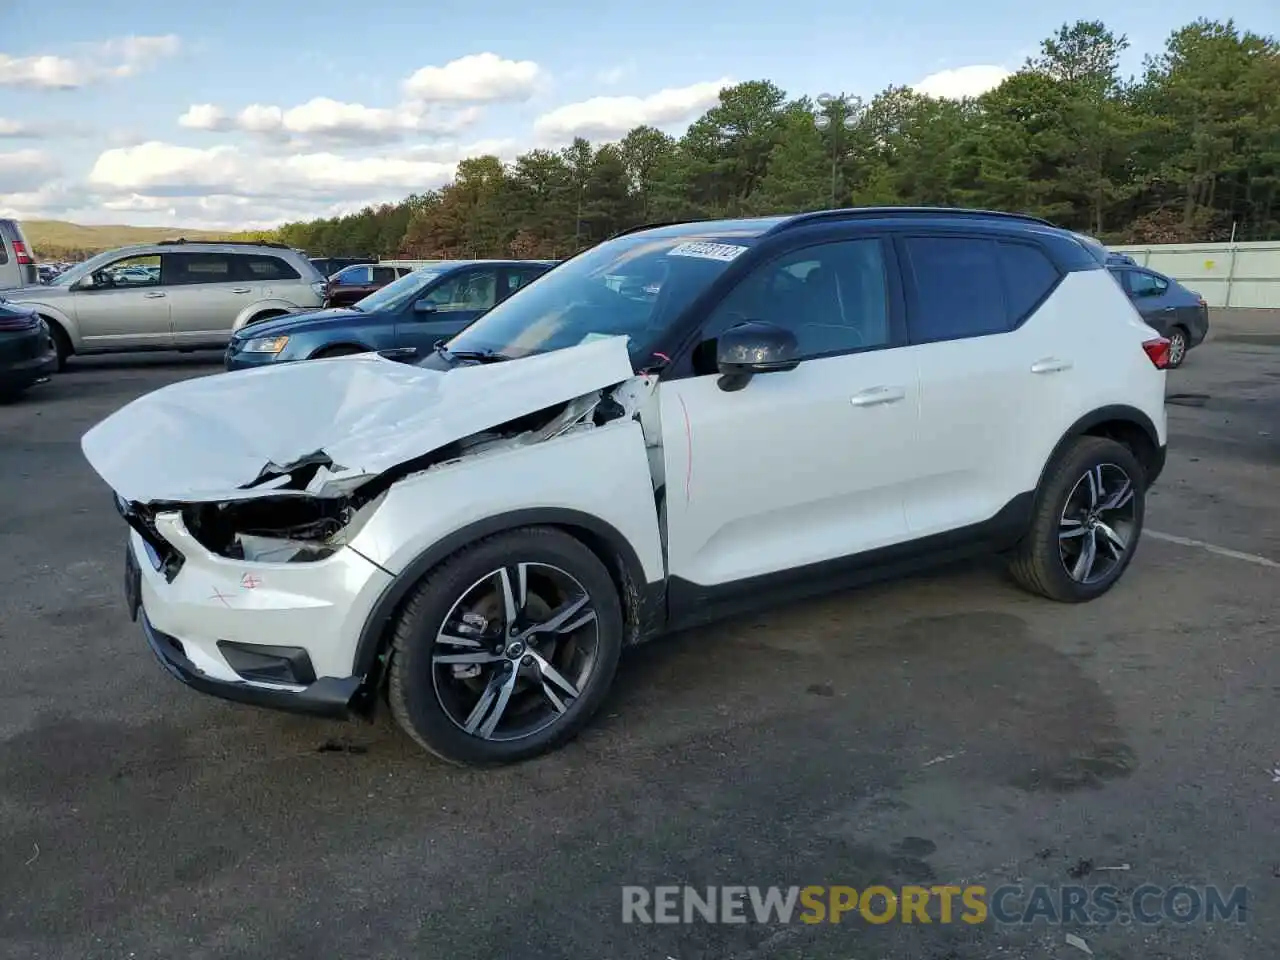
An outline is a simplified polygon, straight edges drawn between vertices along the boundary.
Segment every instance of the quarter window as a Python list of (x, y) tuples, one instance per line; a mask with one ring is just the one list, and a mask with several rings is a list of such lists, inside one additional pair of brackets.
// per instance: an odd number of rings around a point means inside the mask
[(1010, 326), (1015, 327), (1022, 323), (1048, 296), (1056, 286), (1061, 276), (1057, 268), (1041, 249), (1028, 243), (1002, 241), (996, 244), (1003, 278)]
[(746, 277), (716, 308), (706, 328), (706, 339), (717, 337), (730, 327), (748, 321), (764, 321), (791, 330), (796, 336), (801, 358), (811, 358), (885, 346), (891, 341), (884, 249), (880, 239), (867, 238), (829, 243), (804, 248), (762, 266)]
[(1004, 293), (1001, 265), (996, 242), (988, 239), (963, 237), (914, 237), (904, 240), (914, 282), (914, 301), (908, 320), (912, 342), (923, 343), (1002, 333), (1011, 329)]
[(1168, 287), (1168, 282), (1152, 274), (1133, 270), (1130, 274), (1130, 284), (1132, 293), (1136, 297), (1158, 296), (1166, 291)]
[(278, 257), (240, 255), (233, 257), (236, 269), (236, 279), (251, 281), (276, 281), (301, 279), (299, 273), (290, 265)]

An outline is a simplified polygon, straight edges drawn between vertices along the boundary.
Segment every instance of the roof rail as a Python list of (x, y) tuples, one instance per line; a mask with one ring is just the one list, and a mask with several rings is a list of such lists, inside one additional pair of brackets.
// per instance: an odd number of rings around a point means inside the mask
[(897, 206), (876, 206), (872, 207), (832, 209), (799, 214), (778, 225), (772, 232), (776, 232), (792, 228), (798, 225), (817, 221), (865, 218), (906, 217), (942, 217), (1000, 219), (1007, 219), (1053, 227), (1057, 225), (1045, 219), (1028, 214), (966, 208)]
[(650, 222), (641, 224), (624, 229), (612, 235), (609, 239), (613, 239), (646, 230), (691, 223), (702, 222), (698, 220), (683, 220), (660, 221)]
[(172, 245), (198, 244), (213, 245), (236, 245), (255, 246), (282, 249), (293, 249), (286, 244), (276, 241), (254, 240), (231, 240), (201, 239), (189, 240), (184, 237), (170, 239), (158, 241), (155, 245), (165, 246)]

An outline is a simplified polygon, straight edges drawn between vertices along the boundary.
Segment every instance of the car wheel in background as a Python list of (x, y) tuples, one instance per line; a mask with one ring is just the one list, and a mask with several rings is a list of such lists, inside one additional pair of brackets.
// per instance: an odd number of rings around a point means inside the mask
[(1074, 439), (1048, 468), (1037, 495), (1030, 528), (1015, 552), (1011, 566), (1013, 577), (1027, 590), (1061, 602), (1084, 602), (1100, 596), (1116, 584), (1133, 557), (1143, 527), (1145, 500), (1145, 470), (1126, 446), (1110, 439), (1086, 436)]
[(395, 628), (388, 691), (391, 709), (398, 722), (419, 744), (444, 759), (459, 764), (485, 765), (523, 760), (550, 751), (574, 737), (598, 709), (612, 683), (621, 653), (624, 625), (618, 593), (607, 568), (591, 550), (567, 533), (547, 528), (525, 528), (492, 536), (460, 551), (431, 572), (414, 590)]
[(1170, 342), (1169, 351), (1168, 368), (1172, 369), (1180, 367), (1185, 359), (1188, 348), (1188, 335), (1186, 330), (1181, 327), (1173, 327), (1167, 336)]

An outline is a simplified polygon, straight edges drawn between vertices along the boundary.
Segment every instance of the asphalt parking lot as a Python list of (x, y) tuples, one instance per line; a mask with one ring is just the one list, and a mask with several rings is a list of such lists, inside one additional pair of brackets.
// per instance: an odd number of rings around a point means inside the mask
[[(385, 719), (371, 724), (312, 721), (224, 703), (189, 691), (163, 673), (125, 613), (120, 590), (124, 526), (78, 450), (82, 432), (136, 395), (185, 377), (218, 372), (216, 358), (178, 355), (82, 361), (0, 415), (0, 956), (11, 958), (547, 958), (938, 960), (1087, 957), (1068, 932), (1100, 958), (1271, 958), (1280, 939), (1280, 606), (1280, 314), (1217, 314), (1212, 338), (1170, 376), (1172, 441), (1168, 469), (1148, 503), (1148, 535), (1122, 585), (1095, 604), (1067, 608), (1018, 593), (994, 565), (970, 565), (668, 638), (629, 656), (613, 697), (588, 733), (560, 753), (516, 768), (480, 773), (448, 768), (422, 755)], [(870, 924), (850, 913), (842, 924), (622, 924), (622, 885), (699, 885), (1114, 885), (1123, 896), (1143, 885), (1249, 887), (1245, 922), (1079, 925)]]

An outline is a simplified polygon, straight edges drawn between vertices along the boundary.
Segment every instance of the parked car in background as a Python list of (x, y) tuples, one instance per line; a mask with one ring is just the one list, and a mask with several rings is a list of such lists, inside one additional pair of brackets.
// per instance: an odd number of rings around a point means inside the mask
[(1108, 252), (1107, 261), (1107, 265), (1128, 265), (1137, 266), (1136, 260), (1131, 255), (1115, 252)]
[(437, 342), (457, 334), (479, 316), (549, 270), (553, 264), (546, 261), (495, 260), (491, 261), (441, 261), (410, 272), (351, 306), (288, 315), (241, 330), (231, 340), (224, 359), (227, 370), (374, 351), (399, 350), (409, 357), (428, 354)]
[(546, 273), (412, 366), (370, 355), (177, 382), (127, 405), (85, 433), (81, 447), (129, 526), (125, 582), (128, 608), (167, 670), (203, 692), (257, 705), (341, 717), (385, 700), (414, 741), (454, 763), (492, 764), (528, 758), (568, 742), (604, 702), (625, 648), (667, 631), (988, 551), (1008, 553), (1014, 578), (1028, 591), (1064, 603), (1094, 601), (1118, 584), (1141, 542), (1146, 494), (1166, 464), (1166, 342), (1141, 321), (1101, 262), (1068, 232), (1034, 218), (973, 211), (882, 208), (646, 227), (606, 240)]
[(56, 366), (57, 354), (48, 328), (35, 312), (27, 307), (0, 299), (0, 400), (10, 400), (21, 394), (33, 385), (47, 378)]
[(378, 262), (379, 257), (373, 256), (367, 257), (312, 257), (310, 261), (320, 274), (327, 279), (348, 266), (374, 263)]
[(1209, 312), (1207, 304), (1201, 295), (1187, 288), (1177, 281), (1146, 267), (1108, 262), (1108, 268), (1120, 283), (1145, 322), (1170, 341), (1169, 356), (1169, 368), (1177, 368), (1184, 362), (1188, 350), (1202, 343), (1207, 335), (1209, 324)]
[(8, 290), (37, 285), (40, 281), (39, 272), (32, 251), (18, 222), (11, 219), (0, 219), (0, 290)]
[(140, 350), (223, 348), (237, 329), (303, 309), (316, 308), (323, 304), (324, 280), (306, 258), (282, 244), (255, 242), (210, 242), (165, 241), (105, 252), (63, 273), (46, 286), (35, 286), (6, 292), (7, 299), (33, 307), (49, 326), (57, 349), (59, 370), (71, 355)]
[(400, 278), (412, 272), (412, 268), (403, 266), (384, 266), (376, 264), (359, 264), (346, 267), (329, 277), (325, 294), (325, 306), (330, 307), (349, 306)]

